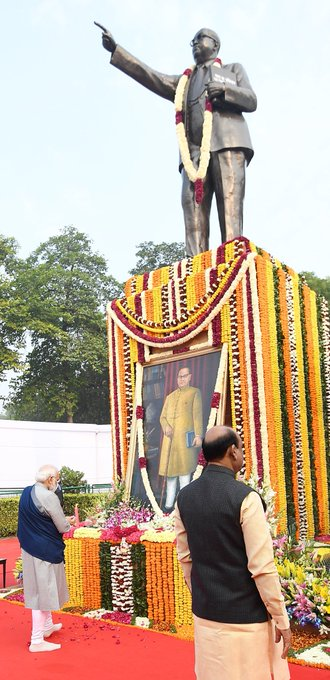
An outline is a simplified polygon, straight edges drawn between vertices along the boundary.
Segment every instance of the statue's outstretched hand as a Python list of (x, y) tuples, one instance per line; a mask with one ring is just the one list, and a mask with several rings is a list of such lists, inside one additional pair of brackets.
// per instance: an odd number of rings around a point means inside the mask
[(110, 31), (109, 31), (103, 26), (97, 22), (94, 21), (94, 24), (100, 28), (103, 32), (102, 37), (102, 43), (104, 48), (108, 51), (112, 53), (115, 49), (117, 44), (113, 36)]

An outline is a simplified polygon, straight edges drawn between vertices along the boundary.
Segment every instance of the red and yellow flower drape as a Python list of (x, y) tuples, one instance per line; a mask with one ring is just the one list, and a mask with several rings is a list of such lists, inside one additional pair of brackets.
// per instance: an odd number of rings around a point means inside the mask
[(243, 439), (246, 475), (256, 474), (276, 491), (276, 507), (281, 533), (294, 526), (301, 539), (329, 533), (329, 510), (330, 336), (329, 308), (325, 300), (316, 295), (294, 271), (279, 262), (245, 238), (241, 237), (212, 250), (152, 272), (132, 277), (126, 284), (124, 298), (109, 303), (107, 312), (109, 349), (112, 436), (115, 476), (124, 477), (126, 473), (135, 394), (136, 365), (150, 362), (151, 354), (161, 350), (171, 357), (182, 351), (193, 351), (201, 333), (207, 336), (207, 347), (214, 349), (227, 342), (229, 354), (229, 379), (232, 423)]

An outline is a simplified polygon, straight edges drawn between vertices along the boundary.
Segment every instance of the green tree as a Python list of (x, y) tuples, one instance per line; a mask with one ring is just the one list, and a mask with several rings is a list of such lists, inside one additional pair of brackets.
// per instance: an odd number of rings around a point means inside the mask
[(309, 287), (317, 293), (323, 296), (327, 299), (328, 304), (330, 304), (330, 277), (322, 278), (317, 277), (314, 272), (304, 271), (300, 273), (305, 279)]
[(170, 265), (177, 261), (182, 260), (185, 256), (185, 248), (183, 243), (179, 242), (166, 243), (164, 242), (156, 244), (151, 241), (145, 241), (136, 246), (137, 249), (136, 256), (138, 258), (136, 266), (128, 272), (132, 275), (141, 274), (152, 271), (165, 266)]
[(27, 302), (25, 324), (30, 333), (31, 349), (27, 354), (25, 369), (20, 376), (13, 381), (8, 407), (9, 416), (22, 419), (76, 422), (109, 422), (107, 350), (105, 320), (105, 306), (107, 301), (122, 294), (122, 286), (108, 273), (105, 258), (92, 250), (91, 241), (74, 227), (64, 227), (61, 233), (42, 244), (28, 257), (16, 280), (16, 286), (21, 295), (25, 294)]
[(19, 351), (23, 344), (24, 336), (24, 327), (22, 322), (25, 312), (24, 303), (15, 286), (15, 280), (20, 261), (17, 255), (18, 245), (16, 241), (12, 238), (7, 238), (0, 234), (0, 379), (7, 370), (16, 369), (20, 367), (20, 356)]
[(60, 474), (61, 485), (63, 489), (70, 487), (86, 486), (87, 482), (84, 478), (84, 472), (74, 470), (66, 466), (62, 466), (59, 472)]

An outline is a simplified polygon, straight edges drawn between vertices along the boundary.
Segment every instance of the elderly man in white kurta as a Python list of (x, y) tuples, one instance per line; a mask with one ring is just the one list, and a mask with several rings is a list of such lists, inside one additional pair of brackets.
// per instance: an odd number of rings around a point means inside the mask
[(160, 456), (159, 475), (166, 477), (166, 490), (165, 511), (171, 511), (175, 500), (178, 478), (181, 489), (191, 481), (191, 473), (196, 469), (198, 450), (202, 444), (203, 423), (202, 400), (200, 390), (190, 385), (191, 379), (190, 367), (184, 366), (179, 369), (177, 379), (178, 388), (166, 396), (160, 418), (160, 422), (164, 435)]
[(29, 652), (41, 652), (58, 650), (62, 645), (49, 642), (45, 639), (62, 628), (62, 623), (53, 624), (51, 611), (60, 609), (69, 599), (64, 567), (64, 542), (61, 535), (70, 529), (70, 523), (64, 514), (57, 496), (55, 492), (59, 475), (58, 469), (51, 465), (43, 465), (36, 474), (36, 484), (25, 488), (20, 498), (18, 518), (18, 536), (22, 551), (24, 592), (25, 607), (32, 609), (32, 628), (31, 643), (29, 647)]

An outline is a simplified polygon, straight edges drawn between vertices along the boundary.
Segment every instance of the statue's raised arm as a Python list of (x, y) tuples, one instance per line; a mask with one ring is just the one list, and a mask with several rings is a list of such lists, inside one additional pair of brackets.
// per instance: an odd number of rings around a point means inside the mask
[[(209, 249), (209, 224), (212, 198), (215, 193), (222, 241), (226, 242), (243, 234), (243, 202), (245, 190), (245, 168), (254, 154), (247, 125), (242, 113), (256, 111), (257, 99), (243, 66), (239, 63), (223, 64), (219, 58), (220, 40), (216, 32), (207, 28), (200, 29), (191, 42), (195, 67), (186, 69), (182, 76), (161, 73), (148, 66), (117, 44), (112, 34), (102, 25), (94, 22), (102, 31), (102, 42), (105, 49), (111, 53), (111, 64), (156, 94), (175, 103), (177, 136), (180, 150), (180, 170), (183, 182), (182, 189), (182, 203), (186, 233), (186, 255), (193, 256)], [(163, 211), (163, 198), (160, 194), (159, 203)], [(158, 137), (161, 141), (161, 130)]]

